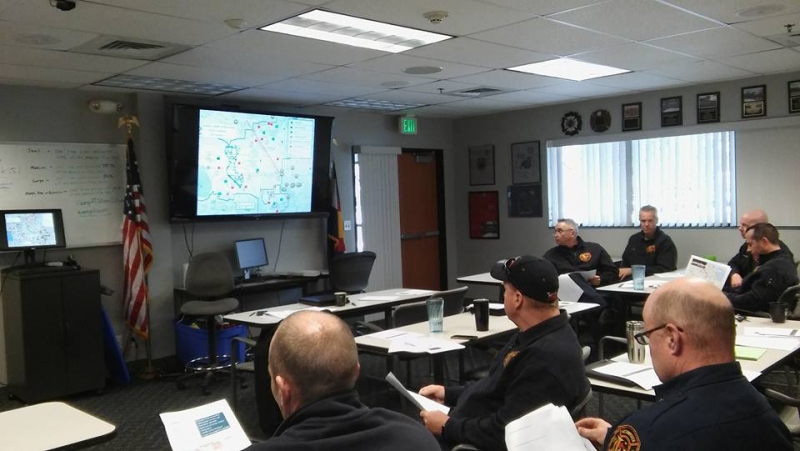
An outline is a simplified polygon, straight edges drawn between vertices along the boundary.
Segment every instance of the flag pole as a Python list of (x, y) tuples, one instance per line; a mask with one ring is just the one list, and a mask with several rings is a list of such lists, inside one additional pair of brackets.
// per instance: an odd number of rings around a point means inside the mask
[[(145, 311), (147, 328), (147, 332), (145, 336), (146, 364), (145, 368), (137, 375), (138, 378), (148, 380), (153, 379), (158, 376), (158, 372), (152, 362), (151, 334), (150, 333), (150, 309), (148, 305)], [(137, 117), (132, 115), (124, 115), (118, 119), (118, 128), (125, 126), (127, 129), (127, 136), (128, 140), (132, 140), (133, 128), (134, 126), (139, 127), (139, 122)], [(149, 288), (148, 277), (145, 274), (145, 285)]]

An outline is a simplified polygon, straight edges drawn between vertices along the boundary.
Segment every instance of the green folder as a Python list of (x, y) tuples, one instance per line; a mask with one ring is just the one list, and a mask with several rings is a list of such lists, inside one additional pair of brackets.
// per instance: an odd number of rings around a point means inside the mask
[(741, 346), (735, 346), (735, 358), (741, 360), (750, 360), (754, 361), (759, 359), (766, 351), (766, 349), (760, 348), (749, 347)]

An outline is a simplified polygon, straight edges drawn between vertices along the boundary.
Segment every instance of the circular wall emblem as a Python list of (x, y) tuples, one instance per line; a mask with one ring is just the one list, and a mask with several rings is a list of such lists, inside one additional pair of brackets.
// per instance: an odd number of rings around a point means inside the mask
[(582, 120), (580, 114), (576, 112), (567, 112), (563, 117), (561, 123), (562, 132), (569, 136), (573, 136), (579, 133), (582, 127)]
[(599, 109), (595, 111), (591, 114), (590, 121), (590, 125), (592, 130), (596, 132), (603, 132), (609, 129), (611, 122), (611, 118), (610, 113), (606, 110)]

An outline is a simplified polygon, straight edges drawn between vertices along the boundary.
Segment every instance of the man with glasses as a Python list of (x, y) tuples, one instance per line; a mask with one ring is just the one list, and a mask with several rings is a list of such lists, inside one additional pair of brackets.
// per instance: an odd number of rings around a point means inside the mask
[(438, 402), (452, 406), (448, 415), (438, 411), (424, 411), (420, 414), (424, 424), (433, 434), (439, 437), (444, 450), (461, 443), (470, 444), (484, 450), (502, 451), (506, 449), (504, 432), (506, 424), (547, 403), (574, 408), (589, 394), (590, 386), (585, 375), (581, 349), (566, 312), (560, 312), (558, 305), (558, 277), (554, 267), (546, 260), (532, 256), (523, 256), (500, 261), (492, 266), (490, 273), (494, 278), (503, 281), (505, 311), (508, 317), (519, 329), (493, 360), (486, 377), (468, 386), (446, 388), (440, 385), (430, 385), (422, 388), (419, 393)]
[[(731, 273), (729, 277), (729, 284), (731, 288), (736, 288), (742, 285), (743, 279), (753, 272), (759, 263), (759, 256), (751, 253), (748, 249), (747, 241), (740, 246), (738, 253), (727, 263), (731, 268)], [(759, 223), (769, 223), (769, 218), (765, 211), (757, 209), (744, 213), (740, 218), (738, 229), (742, 238), (746, 240), (745, 234), (748, 228)], [(779, 246), (788, 256), (790, 260), (794, 261), (793, 254), (785, 243), (779, 240)]]
[(631, 265), (646, 265), (645, 275), (649, 276), (655, 274), (677, 270), (677, 249), (671, 238), (658, 227), (658, 213), (655, 207), (647, 205), (640, 208), (639, 215), (641, 231), (631, 236), (622, 256), (622, 261), (619, 271), (619, 279), (621, 280), (632, 275)]
[(758, 262), (758, 266), (749, 274), (745, 277), (741, 285), (737, 288), (733, 288), (726, 294), (735, 309), (752, 312), (769, 310), (769, 303), (777, 301), (785, 289), (798, 283), (797, 271), (793, 262), (787, 253), (780, 247), (779, 233), (773, 225), (768, 223), (758, 223), (746, 229), (745, 235), (747, 250)]
[(703, 280), (683, 278), (664, 285), (648, 297), (643, 312), (646, 330), (636, 336), (637, 341), (648, 343), (653, 367), (662, 385), (654, 387), (657, 401), (653, 405), (632, 413), (614, 427), (600, 418), (585, 418), (576, 423), (579, 434), (607, 450), (713, 450), (750, 449), (793, 450), (791, 435), (775, 411), (742, 374), (739, 363), (734, 361), (734, 346), (736, 331), (733, 308), (720, 290)]

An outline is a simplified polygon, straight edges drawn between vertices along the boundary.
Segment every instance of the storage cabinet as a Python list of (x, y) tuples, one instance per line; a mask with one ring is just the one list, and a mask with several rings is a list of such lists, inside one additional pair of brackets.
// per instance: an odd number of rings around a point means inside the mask
[(103, 342), (99, 270), (83, 269), (50, 273), (8, 273), (3, 291), (3, 307), (9, 394), (27, 402), (36, 402), (81, 392), (104, 389), (105, 383), (104, 346)]

